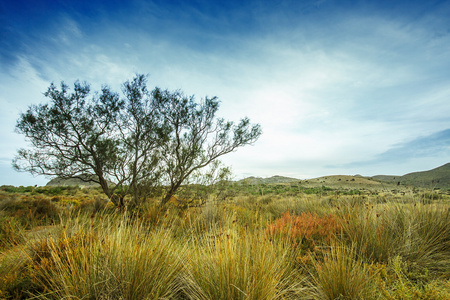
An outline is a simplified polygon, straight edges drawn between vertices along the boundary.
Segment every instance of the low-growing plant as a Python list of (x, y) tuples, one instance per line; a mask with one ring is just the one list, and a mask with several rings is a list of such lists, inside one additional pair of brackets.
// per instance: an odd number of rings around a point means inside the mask
[[(447, 284), (440, 279), (427, 282), (416, 281), (411, 279), (411, 271), (409, 263), (399, 256), (395, 256), (390, 262), (384, 272), (375, 274), (378, 287), (379, 290), (386, 299), (406, 299), (429, 300), (444, 300), (450, 298), (450, 282), (447, 280)], [(426, 274), (427, 270), (423, 270)]]
[(0, 215), (0, 250), (22, 243), (24, 240), (24, 234), (23, 236), (24, 228), (17, 219), (11, 216), (7, 215)]
[(318, 246), (331, 242), (332, 238), (340, 231), (341, 227), (340, 223), (337, 217), (331, 214), (320, 216), (315, 213), (303, 213), (297, 216), (293, 216), (287, 211), (283, 216), (270, 224), (267, 229), (267, 233), (270, 235), (275, 235), (288, 236), (299, 245), (304, 250), (313, 251), (317, 245)]
[(15, 198), (0, 202), (0, 209), (11, 216), (15, 217), (27, 230), (34, 226), (40, 225), (51, 224), (55, 222), (58, 218), (58, 209), (49, 199), (39, 196), (33, 196), (22, 199), (20, 198)]

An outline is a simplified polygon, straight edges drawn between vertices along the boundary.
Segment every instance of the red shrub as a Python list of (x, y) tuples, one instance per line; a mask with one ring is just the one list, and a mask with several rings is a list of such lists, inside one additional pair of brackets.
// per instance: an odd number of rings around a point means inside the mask
[(267, 234), (274, 235), (280, 235), (292, 238), (295, 243), (302, 242), (302, 249), (309, 250), (313, 250), (316, 245), (330, 242), (334, 235), (340, 231), (341, 227), (336, 216), (332, 215), (333, 214), (320, 216), (318, 214), (309, 212), (307, 213), (303, 213), (297, 216), (291, 216), (289, 212), (286, 212), (278, 219), (268, 226)]

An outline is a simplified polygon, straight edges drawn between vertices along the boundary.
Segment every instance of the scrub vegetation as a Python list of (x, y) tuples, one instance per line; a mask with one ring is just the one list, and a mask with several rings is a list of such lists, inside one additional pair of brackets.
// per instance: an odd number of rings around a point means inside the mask
[(155, 201), (147, 201), (132, 209), (120, 209), (98, 188), (58, 187), (21, 187), (1, 186), (0, 194), (0, 298), (5, 299), (450, 299), (450, 195), (444, 191), (405, 190), (401, 193), (383, 190), (318, 188), (305, 188), (300, 184), (267, 184), (263, 186), (241, 182), (229, 182), (221, 185), (203, 186), (207, 198), (185, 205), (176, 199), (199, 190), (197, 185), (182, 186), (174, 197), (163, 208)]

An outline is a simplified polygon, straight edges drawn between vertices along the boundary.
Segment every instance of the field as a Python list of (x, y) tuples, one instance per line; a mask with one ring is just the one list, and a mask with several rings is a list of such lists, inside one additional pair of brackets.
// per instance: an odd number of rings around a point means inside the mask
[[(132, 211), (120, 211), (97, 189), (72, 187), (21, 187), (1, 186), (0, 194), (0, 298), (5, 299), (372, 299), (450, 299), (450, 196), (448, 192), (379, 185), (358, 185), (350, 186), (353, 178), (332, 177), (291, 184), (258, 184), (234, 183), (224, 192), (212, 191), (204, 205), (185, 206), (174, 200), (162, 210), (153, 200)], [(348, 183), (345, 189), (337, 187), (340, 182)]]

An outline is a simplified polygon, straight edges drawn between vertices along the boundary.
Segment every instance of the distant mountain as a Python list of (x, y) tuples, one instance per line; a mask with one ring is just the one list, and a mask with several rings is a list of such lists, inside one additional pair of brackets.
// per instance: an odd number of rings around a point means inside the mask
[[(48, 182), (45, 186), (70, 186), (91, 187), (100, 187), (100, 185), (91, 181), (86, 181), (76, 178), (65, 179), (65, 178), (56, 177)], [(82, 175), (86, 180), (90, 178), (94, 178), (95, 175), (88, 174), (84, 174)], [(112, 184), (114, 183), (108, 182), (108, 184)]]
[(353, 175), (355, 176), (347, 175), (332, 175), (328, 176), (325, 176), (311, 179), (303, 180), (300, 183), (303, 185), (318, 185), (318, 184), (334, 188), (356, 188), (360, 187), (377, 188), (381, 185), (381, 183), (369, 177), (364, 177), (360, 175)]
[(272, 184), (283, 183), (299, 181), (299, 179), (276, 175), (271, 177), (266, 178), (256, 177), (250, 177), (240, 180), (239, 182), (251, 184)]
[(296, 182), (306, 187), (325, 186), (335, 188), (361, 188), (376, 189), (381, 187), (386, 188), (395, 188), (395, 186), (411, 186), (421, 188), (431, 188), (450, 189), (450, 162), (444, 165), (428, 171), (410, 173), (403, 175), (379, 175), (371, 177), (364, 177), (360, 175), (348, 176), (350, 175), (334, 175), (326, 176), (304, 180), (294, 178), (279, 176), (278, 175), (266, 178), (254, 177), (249, 177), (239, 181), (240, 182), (250, 184), (270, 184), (289, 183)]
[(372, 178), (379, 181), (398, 184), (403, 185), (409, 185), (417, 187), (432, 188), (450, 189), (450, 162), (444, 165), (431, 170), (418, 172), (409, 173), (402, 176), (386, 175), (381, 175), (373, 176)]

